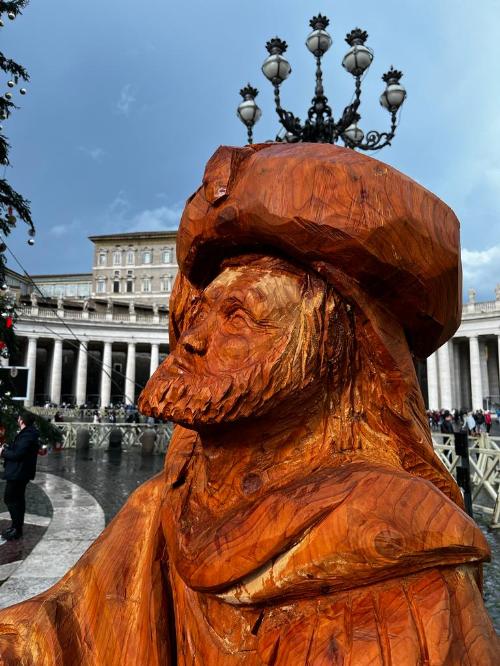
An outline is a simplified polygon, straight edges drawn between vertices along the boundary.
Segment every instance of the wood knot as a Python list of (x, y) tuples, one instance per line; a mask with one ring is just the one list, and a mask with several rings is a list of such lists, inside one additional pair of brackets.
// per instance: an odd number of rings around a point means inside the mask
[(391, 559), (395, 559), (399, 557), (403, 551), (404, 545), (404, 539), (401, 533), (390, 529), (384, 529), (377, 534), (374, 539), (374, 546), (377, 553), (386, 558)]
[(238, 213), (236, 206), (227, 206), (221, 210), (217, 218), (217, 225), (218, 229), (224, 230), (228, 227), (231, 228), (233, 224), (237, 221)]
[(241, 488), (244, 494), (247, 495), (257, 492), (262, 486), (262, 481), (260, 476), (256, 473), (249, 473), (243, 477), (241, 484)]

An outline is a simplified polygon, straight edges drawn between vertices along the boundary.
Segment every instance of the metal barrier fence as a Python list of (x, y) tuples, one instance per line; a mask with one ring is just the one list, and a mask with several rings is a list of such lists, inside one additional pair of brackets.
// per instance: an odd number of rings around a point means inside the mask
[(121, 448), (125, 450), (137, 447), (141, 447), (143, 434), (154, 433), (154, 452), (159, 453), (164, 453), (168, 446), (172, 433), (173, 423), (165, 423), (157, 425), (126, 423), (101, 423), (97, 424), (77, 422), (63, 422), (54, 424), (63, 434), (62, 448), (76, 448), (78, 432), (85, 429), (90, 434), (89, 443), (91, 448), (108, 448), (112, 438), (118, 437), (121, 441)]
[[(486, 434), (469, 437), (469, 459), (472, 487), (472, 501), (474, 509), (491, 516), (490, 529), (500, 529), (500, 437), (492, 437)], [(454, 435), (432, 433), (434, 448), (437, 454), (452, 475), (456, 477), (461, 457), (455, 453)], [(487, 504), (483, 504), (486, 499), (491, 501)]]

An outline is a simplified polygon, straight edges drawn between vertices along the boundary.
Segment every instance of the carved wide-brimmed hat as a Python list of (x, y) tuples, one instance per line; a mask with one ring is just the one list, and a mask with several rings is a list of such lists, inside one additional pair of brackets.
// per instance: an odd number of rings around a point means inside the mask
[(412, 350), (419, 357), (426, 357), (452, 336), (460, 324), (461, 302), (461, 269), (459, 245), (459, 222), (451, 209), (433, 194), (403, 174), (383, 163), (352, 150), (325, 144), (286, 144), (274, 143), (239, 148), (220, 147), (208, 162), (201, 187), (188, 201), (179, 228), (177, 254), (180, 269), (195, 285), (202, 286), (213, 277), (221, 260), (232, 253), (261, 250), (280, 253), (321, 273), (347, 297), (361, 291), (367, 298), (375, 300), (401, 322)]

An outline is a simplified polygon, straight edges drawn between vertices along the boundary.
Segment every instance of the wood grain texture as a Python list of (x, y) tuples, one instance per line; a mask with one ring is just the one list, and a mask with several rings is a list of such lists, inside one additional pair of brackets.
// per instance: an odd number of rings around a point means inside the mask
[(490, 557), (482, 532), (463, 511), (460, 490), (434, 454), (411, 354), (429, 352), (457, 328), (460, 272), (457, 220), (446, 206), (412, 181), (375, 161), (338, 148), (306, 145), (220, 149), (208, 165), (202, 188), (188, 201), (179, 235), (180, 270), (171, 299), (170, 354), (150, 380), (139, 401), (142, 412), (177, 422), (162, 474), (139, 489), (88, 552), (59, 584), (33, 600), (0, 612), (0, 653), (5, 665), (53, 666), (178, 665), (186, 666), (496, 666), (500, 661), (499, 645), (481, 599), (481, 563)]

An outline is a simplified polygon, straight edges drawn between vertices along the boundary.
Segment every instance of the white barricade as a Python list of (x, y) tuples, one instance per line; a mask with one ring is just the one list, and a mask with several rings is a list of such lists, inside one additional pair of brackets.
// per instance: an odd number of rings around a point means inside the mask
[(173, 427), (172, 423), (155, 424), (155, 425), (128, 423), (101, 423), (61, 422), (53, 424), (63, 433), (62, 448), (76, 448), (77, 431), (82, 428), (88, 430), (90, 434), (90, 448), (107, 448), (109, 444), (109, 437), (112, 430), (120, 430), (122, 440), (121, 447), (125, 450), (141, 446), (141, 435), (146, 431), (153, 430), (156, 434), (154, 450), (158, 453), (164, 453), (168, 446), (172, 433)]
[[(500, 438), (490, 436), (484, 433), (478, 436), (469, 436), (469, 458), (471, 475), (473, 508), (478, 511), (491, 516), (490, 529), (500, 529)], [(455, 476), (455, 470), (460, 461), (460, 457), (455, 454), (453, 435), (443, 434), (433, 432), (432, 435), (435, 452), (453, 476)], [(491, 500), (487, 504), (483, 503), (488, 499)]]

